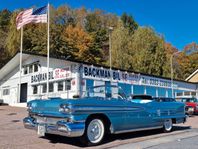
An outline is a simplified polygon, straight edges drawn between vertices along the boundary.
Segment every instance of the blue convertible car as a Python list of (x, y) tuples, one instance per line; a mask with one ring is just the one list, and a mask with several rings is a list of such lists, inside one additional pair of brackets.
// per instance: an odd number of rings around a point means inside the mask
[(66, 99), (56, 98), (45, 100), (35, 100), (28, 102), (28, 107), (29, 115), (23, 120), (25, 128), (37, 130), (38, 135), (43, 136), (47, 134), (54, 134), (61, 135), (69, 137), (80, 137), (83, 143), (90, 145), (96, 145), (102, 142), (107, 134), (108, 133), (116, 134), (120, 133), (136, 131), (162, 128), (166, 132), (170, 132), (174, 123), (183, 123), (186, 121), (185, 112), (185, 104), (178, 102), (159, 102), (155, 100), (150, 99), (138, 98), (135, 99), (127, 98), (122, 89), (116, 86), (99, 86), (92, 88), (87, 92), (83, 98), (77, 99)]

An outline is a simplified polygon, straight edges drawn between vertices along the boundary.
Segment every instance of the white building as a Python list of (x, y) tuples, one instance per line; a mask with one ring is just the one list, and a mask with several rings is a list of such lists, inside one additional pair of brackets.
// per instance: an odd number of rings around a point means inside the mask
[[(166, 78), (160, 77), (139, 73), (130, 72), (118, 70), (112, 70), (112, 71), (108, 68), (97, 65), (92, 65), (87, 63), (83, 63), (74, 61), (70, 61), (63, 59), (54, 58), (50, 58), (49, 79), (49, 97), (73, 98), (75, 96), (81, 96), (89, 87), (97, 85), (108, 84), (114, 84), (122, 87), (127, 94), (149, 94), (158, 97), (158, 96), (171, 97), (172, 93), (171, 83), (170, 79)], [(43, 99), (47, 98), (46, 94), (47, 84), (46, 86), (47, 78), (47, 60), (46, 56), (39, 55), (33, 54), (23, 53), (22, 60), (21, 87), (21, 93), (19, 98), (19, 61), (20, 55), (18, 52), (0, 71), (0, 99), (3, 99), (5, 103), (12, 105), (18, 103), (25, 103), (28, 101), (35, 99)], [(178, 81), (174, 80), (174, 92), (175, 96), (184, 95), (186, 93), (193, 96), (197, 96), (197, 83), (191, 83), (183, 81)]]

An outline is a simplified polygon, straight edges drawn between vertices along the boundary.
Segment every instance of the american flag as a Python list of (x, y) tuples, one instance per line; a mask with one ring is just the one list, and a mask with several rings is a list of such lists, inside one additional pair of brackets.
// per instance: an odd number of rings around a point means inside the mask
[(47, 6), (44, 6), (35, 10), (33, 10), (33, 8), (23, 11), (19, 13), (16, 19), (17, 28), (18, 30), (25, 25), (31, 23), (47, 23)]

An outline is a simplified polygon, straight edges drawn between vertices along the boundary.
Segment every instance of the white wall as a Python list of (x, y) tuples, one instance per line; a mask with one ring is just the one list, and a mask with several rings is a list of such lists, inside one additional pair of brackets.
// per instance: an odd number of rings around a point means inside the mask
[[(57, 59), (51, 58), (50, 61), (50, 66), (49, 71), (52, 71), (57, 68), (65, 68), (66, 66), (70, 66), (71, 73), (70, 78), (73, 83), (71, 86), (71, 90), (67, 91), (62, 91), (58, 92), (57, 89), (57, 81), (59, 80), (54, 81), (54, 92), (50, 93), (49, 92), (49, 97), (54, 97), (71, 98), (79, 93), (77, 86), (78, 81), (77, 78), (78, 73), (77, 73), (79, 65), (75, 63)], [(19, 81), (19, 65), (5, 77), (1, 80), (0, 84), (0, 88), (1, 92), (0, 95), (0, 99), (3, 99), (5, 103), (11, 104), (16, 103), (17, 103), (18, 87)], [(26, 65), (39, 61), (40, 67), (38, 72), (24, 75), (23, 73), (23, 69), (22, 68), (21, 83), (28, 83), (27, 98), (28, 101), (35, 99), (42, 98), (46, 98), (46, 94), (41, 93), (34, 95), (33, 93), (31, 80), (31, 76), (37, 74), (42, 73), (46, 73), (47, 71), (46, 61), (46, 57), (36, 56), (29, 56), (29, 58), (23, 61), (23, 66)], [(11, 94), (2, 96), (3, 89), (6, 87), (10, 89), (10, 93)], [(41, 88), (40, 84), (38, 81), (37, 85), (39, 85), (38, 90), (42, 89)], [(64, 80), (64, 79), (65, 78), (61, 79)]]

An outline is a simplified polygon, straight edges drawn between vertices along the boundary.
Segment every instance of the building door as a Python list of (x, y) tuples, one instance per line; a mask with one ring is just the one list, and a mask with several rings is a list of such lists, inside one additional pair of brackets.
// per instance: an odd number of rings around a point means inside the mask
[(27, 83), (23, 83), (22, 85), (21, 83), (21, 87), (20, 98), (20, 103), (28, 102), (27, 101)]

